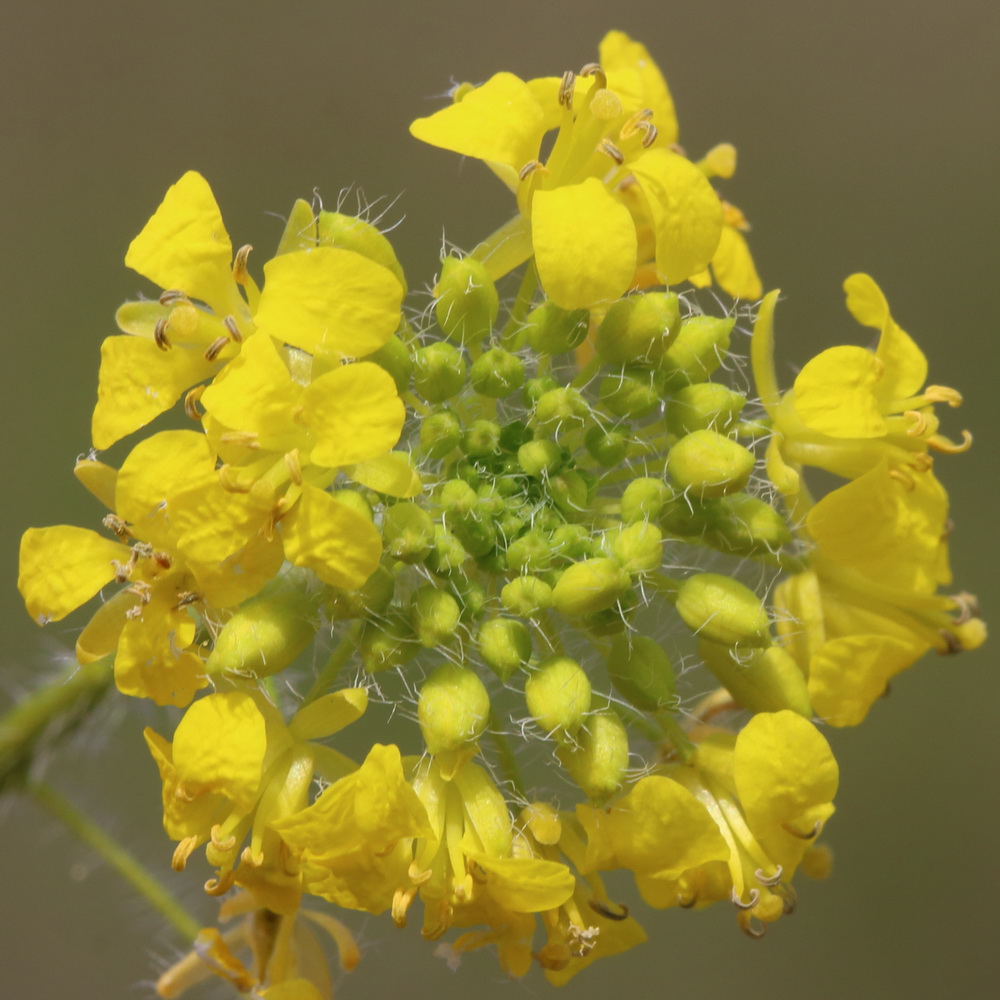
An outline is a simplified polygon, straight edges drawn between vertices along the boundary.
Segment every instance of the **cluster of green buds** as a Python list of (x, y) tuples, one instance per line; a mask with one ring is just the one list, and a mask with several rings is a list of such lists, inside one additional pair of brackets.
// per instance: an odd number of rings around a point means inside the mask
[[(80, 664), (105, 664), (123, 693), (185, 708), (172, 742), (147, 729), (178, 871), (201, 845), (215, 874), (205, 890), (224, 896), (223, 915), (257, 914), (238, 935), (204, 931), (195, 952), (160, 979), (161, 996), (173, 996), (210, 971), (262, 996), (322, 997), (317, 983), (294, 977), (296, 919), (317, 921), (351, 955), (347, 928), (304, 907), (312, 896), (343, 909), (388, 914), (401, 928), (419, 898), (425, 938), (476, 926), (448, 943), (449, 957), (492, 942), (506, 971), (522, 976), (535, 961), (554, 983), (645, 939), (639, 923), (607, 895), (599, 872), (626, 869), (650, 906), (694, 908), (727, 901), (752, 937), (794, 906), (793, 873), (826, 874), (830, 854), (816, 841), (833, 809), (838, 769), (821, 727), (859, 724), (891, 679), (927, 651), (972, 649), (986, 637), (970, 596), (944, 596), (946, 500), (929, 453), (963, 450), (939, 434), (934, 402), (958, 403), (955, 391), (922, 386), (927, 365), (867, 275), (847, 279), (848, 309), (882, 334), (878, 351), (836, 347), (805, 365), (791, 392), (780, 393), (771, 362), (775, 292), (763, 300), (737, 212), (710, 184), (735, 166), (731, 146), (693, 163), (678, 151), (670, 93), (643, 46), (614, 31), (601, 44), (601, 65), (529, 85), (508, 73), (456, 91), (453, 105), (412, 126), (419, 139), (486, 160), (517, 195), (516, 217), (469, 253), (444, 257), (433, 285), (433, 311), (407, 303), (407, 282), (390, 243), (371, 223), (297, 202), (259, 289), (242, 250), (233, 255), (207, 183), (185, 174), (130, 250), (128, 263), (166, 289), (157, 302), (127, 303), (105, 348), (93, 439), (100, 448), (136, 431), (181, 399), (194, 429), (152, 433), (115, 470), (92, 457), (77, 466), (79, 480), (108, 505), (107, 537), (73, 526), (29, 530), (22, 546), (21, 591), (39, 622), (61, 619), (113, 581), (124, 586), (99, 607), (76, 644)], [(374, 727), (361, 760), (324, 742), (365, 714)], [(273, 959), (251, 972), (232, 951), (264, 936)], [(735, 301), (707, 312), (697, 290), (714, 279)], [(806, 481), (816, 466), (842, 482), (817, 498)], [(537, 159), (545, 130), (559, 128), (548, 162)]]

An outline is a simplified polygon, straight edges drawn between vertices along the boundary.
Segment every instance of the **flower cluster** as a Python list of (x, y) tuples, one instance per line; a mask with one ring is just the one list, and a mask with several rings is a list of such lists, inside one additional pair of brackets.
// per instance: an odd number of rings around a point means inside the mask
[[(821, 728), (860, 724), (893, 677), (932, 648), (944, 654), (975, 647), (986, 637), (970, 594), (948, 595), (947, 502), (930, 454), (964, 450), (940, 434), (934, 404), (959, 405), (956, 391), (926, 384), (926, 361), (866, 274), (846, 280), (848, 310), (880, 335), (876, 350), (837, 346), (810, 360), (783, 394), (771, 362), (776, 291), (765, 296), (744, 237), (745, 219), (711, 183), (733, 175), (736, 151), (724, 144), (693, 162), (677, 144), (677, 123), (668, 87), (644, 46), (613, 31), (581, 73), (524, 81), (508, 73), (454, 91), (452, 104), (411, 125), (417, 139), (483, 161), (516, 196), (516, 215), (466, 255), (443, 259), (430, 310), (407, 302), (407, 282), (389, 241), (369, 221), (297, 202), (259, 285), (246, 246), (234, 252), (208, 184), (197, 172), (181, 177), (129, 249), (126, 263), (163, 290), (156, 299), (125, 303), (103, 348), (92, 446), (104, 450), (181, 404), (190, 426), (141, 436), (116, 470), (93, 455), (77, 464), (76, 477), (109, 508), (102, 532), (72, 525), (28, 530), (22, 541), (20, 587), (31, 616), (44, 625), (102, 596), (76, 644), (81, 665), (112, 657), (119, 691), (184, 709), (171, 738), (145, 731), (162, 782), (164, 823), (178, 872), (204, 847), (208, 894), (224, 897), (220, 919), (243, 918), (227, 933), (208, 928), (157, 987), (168, 998), (213, 972), (253, 995), (311, 1000), (331, 992), (312, 926), (329, 933), (348, 968), (359, 958), (349, 932), (325, 905), (418, 922), (448, 962), (489, 944), (514, 977), (538, 964), (554, 984), (646, 938), (626, 904), (608, 897), (601, 872), (629, 871), (644, 902), (659, 909), (728, 903), (752, 937), (793, 908), (796, 868), (821, 877), (831, 862), (818, 838), (834, 808), (838, 768)], [(365, 715), (379, 730), (353, 755), (327, 741)], [(727, 316), (704, 312), (696, 291), (713, 281), (735, 301)]]

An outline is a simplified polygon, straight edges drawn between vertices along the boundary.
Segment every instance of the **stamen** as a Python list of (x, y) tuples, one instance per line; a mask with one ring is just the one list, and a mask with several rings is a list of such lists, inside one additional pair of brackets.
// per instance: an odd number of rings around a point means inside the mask
[(284, 460), (292, 480), (297, 485), (302, 485), (303, 480), (299, 449), (296, 448), (284, 455)]
[(231, 338), (235, 343), (243, 343), (243, 338), (236, 321), (235, 317), (231, 315), (227, 315), (223, 320), (223, 324), (229, 332)]
[(625, 160), (624, 153), (610, 140), (606, 138), (600, 141), (596, 148), (597, 152), (606, 154), (615, 161), (617, 165), (621, 166)]
[(520, 181), (524, 181), (532, 174), (539, 170), (545, 170), (544, 165), (536, 159), (534, 159), (527, 162), (518, 172), (518, 177)]
[(160, 551), (156, 551), (151, 554), (151, 557), (159, 567), (165, 570), (171, 568), (172, 564), (172, 557), (167, 553)]
[(973, 440), (972, 434), (967, 430), (962, 430), (962, 437), (963, 439), (961, 443), (954, 442), (942, 435), (935, 435), (927, 439), (928, 446), (939, 452), (947, 454), (958, 454), (966, 452), (971, 448)]
[(174, 851), (171, 862), (171, 866), (174, 871), (180, 872), (184, 870), (189, 857), (198, 846), (198, 836), (189, 836), (180, 841)]
[(627, 919), (629, 915), (629, 908), (624, 904), (617, 904), (619, 910), (615, 910), (610, 907), (607, 902), (599, 900), (594, 897), (587, 901), (590, 908), (600, 915), (614, 921), (623, 921)]
[(637, 112), (629, 118), (619, 131), (619, 138), (623, 141), (627, 141), (640, 132), (644, 133), (640, 144), (646, 149), (654, 143), (658, 135), (658, 130), (651, 120), (653, 113), (651, 109), (646, 108)]
[(958, 610), (958, 613), (953, 620), (955, 625), (963, 625), (974, 617), (978, 617), (980, 611), (977, 597), (973, 594), (966, 592), (960, 592), (952, 598)]
[(771, 875), (767, 875), (760, 869), (755, 870), (755, 876), (760, 884), (768, 888), (772, 888), (780, 883), (783, 875), (783, 869), (779, 864)]
[(925, 388), (923, 395), (926, 400), (931, 403), (942, 402), (953, 408), (959, 407), (963, 401), (963, 397), (957, 390), (944, 386), (932, 385)]
[(607, 86), (607, 75), (599, 63), (588, 63), (579, 71), (579, 76), (584, 77), (594, 76), (596, 79), (596, 87), (590, 92), (592, 93), (597, 89), (605, 89)]
[(102, 520), (102, 525), (123, 540), (127, 539), (129, 536), (128, 526), (126, 521), (114, 513), (108, 513)]
[(186, 414), (191, 420), (200, 421), (203, 419), (203, 412), (198, 410), (196, 405), (205, 390), (206, 386), (200, 385), (190, 390), (185, 396), (183, 405)]
[(907, 490), (912, 492), (915, 488), (916, 484), (913, 478), (899, 468), (889, 469), (888, 475), (893, 478), (902, 483)]
[(557, 94), (558, 103), (568, 110), (572, 110), (572, 106), (576, 75), (572, 70), (568, 70), (563, 74)]
[(394, 894), (391, 910), (392, 919), (395, 925), (400, 928), (405, 928), (407, 924), (407, 910), (412, 903), (418, 891), (417, 887), (414, 886), (407, 890), (397, 889)]
[(765, 936), (768, 926), (748, 913), (741, 912), (738, 916), (738, 922), (741, 929), (746, 935), (754, 939), (759, 939)]
[(239, 479), (239, 472), (231, 465), (225, 464), (217, 470), (218, 477), (223, 488), (230, 492), (239, 493), (250, 493), (253, 487), (253, 483), (247, 483)]
[(685, 909), (690, 909), (694, 907), (698, 901), (699, 897), (697, 892), (688, 897), (687, 898), (678, 894), (678, 907)]
[(220, 896), (225, 894), (235, 883), (235, 874), (231, 868), (221, 875), (221, 877), (208, 880), (204, 885), (204, 890), (208, 895), (215, 896)]
[(751, 888), (749, 892), (749, 897), (748, 901), (743, 901), (734, 887), (731, 893), (731, 899), (734, 905), (740, 910), (751, 910), (757, 905), (760, 899), (760, 891), (756, 888)]
[(201, 600), (201, 595), (192, 591), (182, 591), (177, 594), (178, 600), (174, 606), (174, 610), (178, 610), (196, 604)]
[(237, 846), (237, 841), (235, 835), (230, 834), (227, 838), (222, 836), (222, 827), (218, 824), (214, 824), (211, 829), (211, 841), (212, 847), (221, 852), (226, 853), (231, 851)]
[(161, 305), (166, 306), (189, 301), (186, 295), (182, 290), (174, 289), (169, 289), (162, 292), (158, 300)]
[(219, 337), (209, 345), (204, 354), (205, 359), (210, 362), (214, 362), (223, 349), (230, 343), (229, 337)]
[(804, 833), (787, 823), (783, 823), (781, 828), (794, 837), (804, 840), (813, 840), (819, 833), (822, 828), (822, 822), (817, 819), (810, 832)]
[(958, 636), (946, 629), (940, 629), (939, 634), (946, 648), (937, 650), (943, 655), (954, 655), (964, 651), (964, 648)]
[(235, 256), (232, 271), (234, 280), (241, 285), (245, 285), (249, 277), (247, 266), (247, 262), (249, 254), (253, 249), (252, 245), (247, 244), (241, 247), (237, 252)]
[(169, 321), (167, 317), (160, 317), (154, 326), (153, 339), (159, 349), (166, 351), (170, 349), (172, 345), (166, 335), (166, 331)]
[(258, 432), (242, 431), (232, 431), (220, 434), (220, 440), (222, 443), (235, 445), (252, 449), (260, 448)]
[(921, 436), (926, 432), (928, 425), (928, 421), (926, 415), (916, 410), (905, 410), (903, 416), (912, 421), (912, 426), (906, 430), (907, 436), (917, 437)]

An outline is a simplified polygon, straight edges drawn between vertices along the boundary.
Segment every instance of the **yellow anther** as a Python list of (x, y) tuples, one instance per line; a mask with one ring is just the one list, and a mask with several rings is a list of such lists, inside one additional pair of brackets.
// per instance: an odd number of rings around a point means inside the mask
[(928, 425), (928, 421), (926, 415), (916, 410), (906, 410), (903, 415), (912, 422), (912, 426), (906, 432), (908, 436), (916, 437), (920, 437), (927, 431)]
[(173, 870), (179, 872), (185, 869), (188, 858), (198, 845), (198, 840), (197, 836), (189, 836), (181, 840), (173, 853), (171, 864)]
[(822, 828), (822, 822), (817, 820), (809, 831), (803, 832), (789, 823), (782, 823), (782, 828), (793, 837), (804, 840), (813, 840), (819, 833)]
[(960, 592), (952, 598), (956, 608), (957, 614), (953, 620), (955, 625), (961, 625), (978, 616), (979, 612), (978, 600), (975, 595), (967, 592)]
[(973, 440), (972, 434), (967, 430), (962, 430), (962, 443), (954, 442), (942, 435), (935, 435), (927, 439), (928, 447), (940, 452), (948, 454), (959, 454), (967, 451), (971, 448)]
[(600, 141), (596, 148), (597, 152), (605, 154), (615, 161), (616, 164), (620, 166), (624, 163), (625, 157), (621, 150), (610, 140), (606, 138)]
[(407, 912), (415, 897), (418, 891), (416, 887), (412, 887), (406, 890), (397, 889), (394, 894), (391, 909), (392, 920), (397, 927), (404, 928), (407, 923)]
[(627, 919), (629, 915), (629, 910), (626, 904), (618, 904), (618, 910), (613, 909), (608, 902), (599, 900), (594, 897), (587, 901), (590, 908), (600, 915), (614, 921), (623, 921)]
[(567, 70), (563, 75), (559, 86), (557, 98), (559, 104), (568, 110), (572, 110), (573, 95), (575, 87), (575, 82), (576, 74), (571, 70)]
[(254, 483), (241, 480), (237, 469), (228, 464), (225, 464), (218, 469), (217, 473), (221, 484), (226, 491), (237, 493), (250, 493)]
[(619, 130), (619, 138), (624, 142), (632, 138), (641, 131), (642, 135), (641, 145), (646, 149), (656, 141), (658, 130), (651, 120), (653, 113), (649, 108), (638, 111), (632, 115)]
[(203, 412), (199, 410), (196, 405), (205, 390), (206, 386), (202, 385), (190, 390), (185, 396), (183, 405), (186, 414), (191, 420), (200, 421), (203, 419)]
[(914, 491), (916, 483), (914, 479), (900, 468), (894, 468), (889, 470), (889, 476), (894, 479), (902, 483), (908, 491)]
[(929, 403), (943, 402), (953, 408), (959, 407), (963, 401), (963, 397), (958, 391), (946, 386), (931, 385), (926, 387), (923, 395)]
[(260, 448), (258, 432), (242, 431), (231, 431), (220, 434), (220, 441), (225, 444), (229, 444), (254, 449)]
[(222, 837), (222, 828), (218, 823), (211, 828), (211, 841), (212, 847), (221, 852), (227, 852), (231, 851), (236, 847), (237, 843), (236, 837), (231, 834), (226, 837)]
[(172, 345), (166, 335), (166, 331), (169, 321), (167, 317), (160, 317), (156, 322), (154, 327), (153, 338), (155, 343), (158, 348), (164, 351), (169, 350)]
[(223, 349), (231, 342), (228, 336), (222, 336), (213, 341), (205, 351), (204, 356), (207, 361), (214, 362)]
[(127, 522), (114, 513), (108, 513), (102, 520), (102, 525), (123, 540), (129, 537)]
[(159, 303), (165, 306), (180, 303), (184, 303), (188, 302), (186, 294), (182, 290), (174, 289), (169, 289), (163, 291), (159, 297)]
[(229, 333), (231, 340), (237, 343), (242, 343), (243, 338), (236, 321), (235, 317), (231, 315), (227, 315), (223, 320), (223, 324)]
[(599, 63), (589, 63), (582, 67), (578, 75), (582, 77), (587, 77), (594, 76), (596, 79), (596, 85), (595, 90), (599, 88), (602, 89), (607, 87), (607, 75)]
[(749, 232), (751, 227), (744, 214), (740, 209), (721, 198), (724, 224), (737, 229), (743, 232)]
[(519, 180), (523, 181), (533, 174), (538, 171), (545, 171), (545, 167), (540, 161), (533, 159), (522, 166), (518, 173)]
[(241, 285), (245, 285), (249, 278), (247, 266), (247, 261), (253, 246), (248, 244), (241, 247), (237, 252), (235, 256), (232, 271), (234, 280)]
[(215, 896), (220, 896), (228, 892), (235, 882), (235, 876), (233, 870), (228, 870), (218, 878), (208, 880), (204, 885), (204, 890), (208, 895)]
[(297, 485), (301, 485), (303, 481), (299, 449), (294, 449), (284, 455), (284, 460), (292, 480)]

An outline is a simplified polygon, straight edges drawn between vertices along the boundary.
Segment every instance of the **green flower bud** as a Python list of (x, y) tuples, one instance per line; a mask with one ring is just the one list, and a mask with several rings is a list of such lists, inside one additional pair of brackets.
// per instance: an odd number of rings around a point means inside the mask
[(388, 607), (393, 597), (395, 586), (395, 577), (389, 568), (381, 564), (362, 587), (353, 591), (334, 591), (326, 604), (327, 615), (333, 620), (344, 620), (380, 614)]
[(586, 674), (577, 662), (565, 656), (554, 656), (543, 661), (525, 683), (525, 697), (528, 711), (538, 726), (547, 734), (554, 733), (561, 736), (574, 734), (580, 727), (591, 703), (591, 686)]
[(464, 480), (458, 478), (449, 480), (442, 485), (438, 492), (438, 504), (445, 513), (455, 515), (461, 518), (471, 514), (475, 509), (478, 502), (478, 497), (475, 489)]
[(722, 385), (704, 382), (686, 386), (678, 390), (669, 401), (666, 413), (666, 423), (669, 431), (679, 437), (698, 430), (708, 429), (726, 434), (737, 425), (741, 411), (746, 402), (745, 397)]
[(530, 529), (507, 545), (507, 565), (510, 571), (520, 574), (543, 571), (549, 567), (553, 554), (550, 539), (544, 532), (536, 529)]
[(448, 575), (460, 569), (469, 557), (469, 553), (465, 549), (456, 535), (442, 525), (436, 524), (434, 528), (434, 539), (430, 550), (424, 559), (424, 563), (431, 571), (440, 575)]
[(435, 669), (426, 679), (420, 689), (417, 708), (419, 725), (428, 751), (434, 755), (456, 750), (479, 739), (485, 730), (489, 719), (490, 703), (488, 692), (476, 673), (470, 669), (455, 664), (447, 663)]
[(583, 525), (575, 524), (564, 524), (559, 526), (551, 533), (551, 548), (554, 553), (565, 558), (576, 560), (591, 556), (595, 550), (595, 545), (589, 529)]
[(748, 482), (755, 463), (755, 457), (752, 452), (736, 442), (712, 430), (698, 430), (680, 439), (668, 451), (666, 466), (670, 479), (682, 491), (690, 491), (693, 496), (700, 499), (717, 497), (742, 490)]
[(563, 433), (583, 427), (584, 419), (589, 412), (589, 406), (579, 391), (571, 387), (559, 387), (543, 393), (538, 399), (535, 405), (534, 418), (539, 425)]
[(659, 520), (660, 525), (667, 534), (682, 537), (705, 537), (715, 523), (716, 509), (720, 501), (715, 499), (701, 500), (689, 495), (677, 494), (665, 505)]
[(813, 713), (809, 698), (806, 679), (793, 657), (781, 647), (771, 646), (761, 651), (754, 651), (748, 660), (734, 658), (732, 648), (705, 639), (698, 643), (699, 653), (709, 669), (730, 694), (736, 703), (752, 712), (776, 712), (786, 708), (810, 719)]
[(630, 704), (642, 711), (656, 712), (671, 708), (676, 704), (675, 681), (674, 673), (668, 656), (657, 642), (647, 636), (621, 635), (614, 640), (607, 662), (608, 673), (615, 688)]
[(621, 789), (628, 769), (629, 751), (627, 730), (618, 715), (612, 709), (591, 715), (577, 734), (573, 742), (564, 743), (557, 751), (560, 760), (587, 797), (596, 802), (603, 802)]
[(617, 431), (605, 429), (597, 424), (587, 430), (585, 437), (585, 446), (589, 454), (601, 465), (610, 468), (618, 465), (625, 460), (627, 452), (627, 441), (625, 435)]
[(624, 372), (606, 376), (602, 379), (599, 389), (599, 400), (610, 413), (623, 418), (636, 419), (649, 415), (659, 407), (661, 400), (651, 372), (642, 372), (627, 368)]
[(614, 537), (612, 544), (612, 553), (629, 575), (653, 572), (659, 568), (662, 561), (663, 549), (663, 534), (657, 526), (646, 521), (638, 521), (620, 530)]
[(390, 270), (396, 276), (405, 294), (407, 287), (404, 273), (390, 242), (375, 226), (361, 219), (337, 212), (321, 211), (317, 219), (317, 233), (319, 245), (335, 247), (350, 250), (360, 254)]
[(360, 638), (358, 646), (364, 668), (369, 674), (401, 666), (410, 660), (420, 648), (414, 637), (411, 625), (401, 612), (393, 612), (386, 616), (367, 622)]
[(676, 338), (667, 350), (659, 366), (666, 378), (669, 388), (677, 388), (689, 383), (704, 382), (719, 367), (729, 350), (731, 333), (736, 321), (733, 317), (721, 318), (706, 316), (696, 316), (683, 321)]
[(496, 519), (507, 509), (507, 501), (491, 482), (483, 482), (476, 489), (478, 501), (476, 511), (477, 517)]
[(376, 363), (391, 375), (396, 385), (397, 391), (401, 393), (407, 391), (413, 368), (413, 361), (409, 349), (398, 336), (393, 335), (379, 350), (368, 356), (366, 360)]
[(666, 292), (654, 292), (645, 294), (629, 296), (618, 301), (609, 309), (597, 332), (595, 344), (598, 353), (604, 361), (610, 364), (627, 364), (638, 360), (653, 362), (659, 361), (670, 342), (677, 334), (681, 324), (678, 295)]
[(630, 585), (629, 575), (613, 558), (597, 557), (572, 564), (561, 574), (552, 593), (553, 604), (562, 613), (568, 617), (574, 618), (587, 616), (611, 607), (626, 593)]
[(290, 569), (267, 585), (258, 595), (243, 603), (224, 625), (206, 662), (206, 670), (209, 675), (235, 674), (252, 678), (271, 676), (285, 669), (310, 645), (318, 629), (319, 619), (317, 614), (319, 593), (312, 585), (313, 579), (310, 573), (296, 569)]
[(776, 551), (791, 541), (791, 532), (783, 516), (763, 500), (744, 493), (734, 493), (715, 502), (711, 527), (705, 536), (706, 540), (716, 548), (740, 554), (751, 554), (764, 551)]
[(522, 335), (535, 352), (542, 354), (553, 355), (572, 351), (586, 339), (589, 325), (589, 311), (584, 309), (567, 311), (549, 302), (535, 308), (528, 314)]
[(618, 604), (577, 620), (577, 624), (591, 636), (599, 638), (621, 635), (633, 616), (637, 604), (635, 592), (630, 589), (620, 599)]
[(534, 408), (541, 396), (550, 391), (559, 387), (559, 383), (551, 376), (542, 376), (526, 380), (522, 393), (525, 405), (529, 409)]
[(674, 491), (662, 480), (653, 478), (643, 477), (634, 480), (626, 487), (621, 500), (621, 516), (623, 521), (629, 524), (641, 521), (657, 521), (665, 507), (675, 496)]
[(440, 403), (456, 395), (464, 386), (466, 374), (466, 364), (463, 355), (452, 345), (441, 341), (417, 349), (413, 355), (413, 379), (415, 390), (430, 403)]
[(500, 446), (506, 452), (517, 452), (522, 445), (532, 440), (535, 432), (521, 420), (513, 420), (501, 427)]
[(383, 544), (386, 552), (395, 558), (407, 563), (417, 563), (426, 557), (434, 541), (434, 523), (429, 513), (415, 502), (399, 502), (385, 509), (382, 528)]
[(375, 519), (371, 504), (357, 489), (332, 490), (331, 495), (339, 502), (362, 516), (371, 523)]
[(495, 548), (497, 539), (497, 532), (493, 522), (476, 514), (454, 521), (451, 525), (451, 529), (469, 554), (475, 557), (485, 556)]
[(420, 445), (430, 458), (437, 459), (445, 457), (462, 442), (462, 426), (456, 414), (449, 410), (443, 409), (427, 415), (420, 421)]
[(528, 663), (532, 652), (532, 642), (530, 632), (522, 622), (514, 619), (492, 618), (483, 623), (478, 632), (477, 641), (479, 652), (483, 660), (502, 681), (506, 681), (515, 671)]
[(484, 586), (476, 581), (460, 575), (450, 581), (452, 589), (461, 608), (461, 617), (463, 621), (477, 620), (487, 602), (488, 596)]
[(561, 513), (569, 520), (580, 520), (587, 512), (591, 498), (591, 482), (578, 470), (566, 469), (556, 475), (549, 477), (546, 484), (546, 492)]
[(553, 605), (553, 589), (537, 576), (519, 576), (506, 584), (501, 591), (501, 602), (508, 611), (521, 617), (530, 618)]
[(418, 642), (425, 647), (429, 648), (440, 645), (453, 635), (459, 623), (460, 609), (458, 601), (449, 593), (432, 584), (425, 584), (417, 589), (411, 597), (410, 608), (410, 620)]
[(517, 457), (519, 467), (526, 475), (540, 479), (557, 470), (565, 461), (562, 450), (556, 442), (550, 439), (541, 438), (526, 442), (518, 448)]
[(460, 344), (477, 343), (490, 333), (499, 311), (499, 300), (496, 288), (482, 264), (471, 258), (446, 257), (442, 261), (441, 276), (434, 290), (437, 322), (448, 338)]
[(470, 371), (470, 382), (476, 393), (489, 398), (498, 399), (506, 397), (522, 386), (525, 375), (524, 363), (518, 356), (501, 348), (496, 347), (488, 350), (479, 357), (473, 364)]
[(501, 431), (499, 426), (496, 422), (485, 419), (476, 419), (471, 422), (464, 432), (462, 446), (466, 455), (471, 458), (487, 457), (494, 454), (498, 451)]
[(676, 599), (676, 608), (683, 621), (701, 637), (728, 646), (738, 645), (765, 648), (771, 644), (769, 619), (763, 604), (754, 592), (741, 583), (729, 577), (717, 574), (703, 573), (689, 577), (679, 588)]

